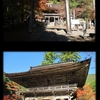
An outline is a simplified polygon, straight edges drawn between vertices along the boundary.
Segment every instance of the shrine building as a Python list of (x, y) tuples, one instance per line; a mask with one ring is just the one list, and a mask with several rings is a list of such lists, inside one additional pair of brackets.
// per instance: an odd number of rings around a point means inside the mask
[[(69, 4), (69, 0), (65, 0), (65, 10), (66, 22), (67, 28), (66, 26), (68, 33), (72, 33), (71, 30), (71, 24), (70, 15)], [(34, 33), (32, 30), (32, 29), (34, 25), (34, 18), (33, 20), (34, 16), (34, 9), (35, 5), (34, 7), (35, 4), (35, 0), (31, 0), (30, 11), (29, 25), (29, 33)], [(47, 14), (42, 14), (44, 15), (44, 19), (49, 22), (50, 22), (50, 18), (54, 18), (53, 19), (55, 23), (55, 20), (58, 20), (59, 22), (60, 14), (50, 14), (52, 15), (45, 13)], [(50, 6), (54, 6), (49, 8), (54, 9), (60, 9), (58, 8), (62, 9), (62, 10), (60, 13), (64, 12), (63, 11), (64, 10), (60, 7), (59, 6), (61, 5), (57, 5), (54, 4)], [(57, 0), (59, 1), (61, 0)], [(47, 3), (46, 4), (47, 6)]]
[(37, 66), (33, 67), (29, 67), (31, 68), (29, 70), (25, 72), (11, 73), (5, 73), (6, 76), (12, 80), (23, 86), (27, 88), (26, 90), (21, 90), (16, 93), (24, 96), (24, 100), (76, 100), (76, 92), (75, 92), (78, 88), (82, 88), (85, 84), (89, 69), (91, 60), (91, 58), (78, 62), (70, 62), (58, 63), (46, 65)]

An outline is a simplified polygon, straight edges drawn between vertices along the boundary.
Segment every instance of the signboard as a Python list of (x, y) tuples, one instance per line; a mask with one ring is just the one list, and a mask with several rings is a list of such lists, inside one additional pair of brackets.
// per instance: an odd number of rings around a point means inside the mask
[(75, 25), (76, 24), (80, 24), (80, 23), (79, 19), (71, 19), (71, 24)]

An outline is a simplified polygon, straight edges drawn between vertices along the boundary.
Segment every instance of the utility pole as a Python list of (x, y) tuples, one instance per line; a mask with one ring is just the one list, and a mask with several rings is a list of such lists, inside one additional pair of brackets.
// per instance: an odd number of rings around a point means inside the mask
[(73, 33), (71, 31), (71, 24), (70, 15), (69, 4), (69, 0), (65, 0), (65, 4), (66, 12), (66, 19), (67, 29), (69, 33)]

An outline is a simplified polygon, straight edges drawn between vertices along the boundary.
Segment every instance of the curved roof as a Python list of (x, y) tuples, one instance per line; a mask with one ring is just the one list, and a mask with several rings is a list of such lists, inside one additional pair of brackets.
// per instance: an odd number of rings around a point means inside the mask
[[(79, 87), (82, 87), (85, 83), (87, 76), (90, 64), (91, 58), (83, 61), (77, 62), (71, 62), (59, 63), (47, 65), (42, 66), (30, 67), (30, 69), (29, 70), (25, 72), (15, 73), (6, 73), (4, 74), (12, 80), (15, 81), (20, 84), (26, 87), (34, 87), (39, 86), (39, 81), (40, 83), (42, 82), (43, 84), (44, 80), (48, 81), (48, 85), (52, 85), (57, 84), (60, 82), (56, 83), (58, 82), (53, 83), (55, 82), (52, 83), (52, 81), (57, 80), (59, 80), (59, 77), (62, 83), (60, 84), (69, 84), (68, 81), (69, 83), (68, 79), (69, 81), (70, 79), (73, 84), (76, 83), (77, 83)], [(62, 81), (60, 77), (64, 78), (63, 79)], [(50, 84), (50, 80), (52, 80), (51, 82)], [(34, 85), (31, 84), (36, 84)], [(68, 78), (69, 77), (71, 78)]]

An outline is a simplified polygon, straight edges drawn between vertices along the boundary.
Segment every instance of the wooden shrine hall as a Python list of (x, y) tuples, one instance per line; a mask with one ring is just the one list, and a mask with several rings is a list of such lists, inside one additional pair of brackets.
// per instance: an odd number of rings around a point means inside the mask
[[(65, 9), (66, 9), (65, 15), (66, 15), (67, 32), (68, 31), (68, 33), (71, 33), (71, 20), (70, 21), (69, 0), (65, 0)], [(34, 16), (34, 5), (35, 5), (35, 0), (31, 0), (31, 5), (30, 5), (29, 33), (32, 33), (33, 31), (32, 31), (32, 28), (34, 23), (33, 15)], [(58, 17), (57, 15), (56, 17)], [(49, 19), (49, 17), (48, 18)], [(47, 16), (46, 17), (47, 17)], [(54, 17), (54, 16), (53, 16)], [(55, 19), (55, 18), (54, 19)]]
[(81, 88), (85, 85), (86, 80), (88, 73), (91, 60), (91, 58), (78, 62), (70, 62), (58, 63), (46, 65), (40, 66), (30, 67), (30, 69), (29, 70), (25, 72), (13, 73), (5, 73), (6, 76), (10, 78), (10, 79), (27, 88), (26, 90), (21, 90), (16, 93), (21, 94), (24, 96), (24, 100), (76, 100), (76, 95), (75, 93), (76, 89)]
[(53, 14), (45, 13), (43, 14), (45, 19), (49, 24), (51, 18), (53, 18), (53, 20), (54, 24), (57, 19), (59, 23), (60, 18), (60, 15), (59, 14), (51, 13)]

